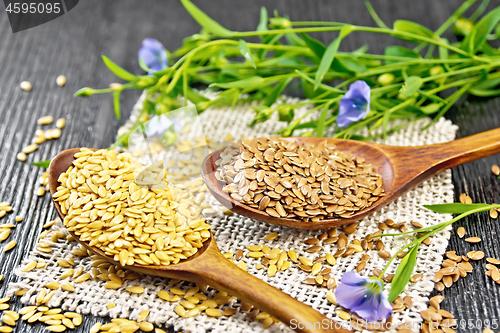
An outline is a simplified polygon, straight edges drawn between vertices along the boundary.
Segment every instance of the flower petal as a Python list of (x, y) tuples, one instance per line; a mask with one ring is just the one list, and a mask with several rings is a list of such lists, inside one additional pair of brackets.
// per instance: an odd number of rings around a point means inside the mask
[(364, 294), (367, 290), (362, 286), (352, 286), (342, 283), (337, 286), (335, 293), (337, 303), (345, 308), (350, 309), (359, 305), (360, 301), (362, 301)]
[(165, 49), (161, 42), (156, 39), (152, 38), (145, 38), (142, 43), (142, 47), (149, 49), (152, 51), (161, 52), (165, 50)]
[(363, 302), (359, 304), (355, 307), (351, 308), (351, 311), (355, 313), (362, 318), (370, 322), (377, 321), (382, 318), (378, 317), (379, 304), (378, 295), (372, 295), (368, 297)]
[(337, 119), (337, 123), (340, 127), (344, 127), (354, 122), (364, 118), (370, 110), (370, 87), (363, 81), (355, 81), (349, 88), (339, 103), (339, 113)]
[(335, 293), (338, 304), (352, 311), (362, 318), (368, 321), (377, 321), (380, 319), (387, 319), (392, 313), (392, 307), (383, 293), (381, 293), (383, 289), (383, 284), (379, 280), (361, 277), (356, 272), (346, 272), (342, 277)]
[(138, 53), (139, 62), (143, 62), (152, 72), (162, 71), (168, 67), (168, 58), (166, 50), (163, 46), (158, 40), (151, 38), (146, 38), (143, 42), (141, 47)]

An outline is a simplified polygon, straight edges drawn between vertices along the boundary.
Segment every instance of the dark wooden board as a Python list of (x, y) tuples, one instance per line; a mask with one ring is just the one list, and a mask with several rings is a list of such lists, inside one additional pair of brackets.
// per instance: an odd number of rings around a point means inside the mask
[[(103, 65), (99, 55), (104, 54), (130, 71), (140, 73), (136, 53), (145, 37), (159, 38), (169, 50), (179, 47), (183, 38), (199, 31), (199, 27), (181, 6), (179, 1), (167, 0), (138, 1), (134, 0), (83, 0), (67, 14), (42, 26), (14, 34), (11, 30), (2, 3), (0, 10), (0, 201), (10, 201), (15, 211), (0, 221), (5, 223), (14, 219), (16, 213), (24, 217), (8, 240), (17, 240), (17, 247), (7, 254), (0, 252), (0, 273), (4, 274), (0, 294), (4, 295), (8, 283), (17, 279), (13, 271), (32, 248), (43, 223), (54, 217), (55, 213), (48, 196), (39, 199), (34, 193), (43, 170), (26, 163), (51, 158), (60, 150), (77, 146), (108, 147), (114, 140), (117, 129), (124, 122), (140, 92), (128, 92), (122, 95), (123, 120), (115, 121), (110, 95), (74, 99), (73, 93), (83, 86), (104, 87), (117, 80)], [(271, 13), (274, 8), (296, 20), (327, 20), (374, 26), (362, 0), (338, 1), (320, 0), (260, 0), (256, 1), (232, 0), (194, 1), (212, 17), (232, 30), (253, 30), (258, 22), (260, 7), (264, 4)], [(473, 264), (476, 268), (473, 273), (444, 292), (446, 298), (442, 305), (460, 320), (500, 320), (500, 286), (484, 275), (485, 265), (483, 261)], [(435, 29), (460, 5), (461, 1), (389, 1), (379, 0), (371, 2), (381, 18), (390, 26), (395, 19), (409, 19)], [(456, 198), (463, 192), (467, 192), (475, 202), (500, 202), (500, 181), (489, 172), (492, 163), (500, 164), (498, 155), (453, 169)], [(478, 99), (468, 98), (450, 111), (448, 117), (461, 127), (457, 136), (464, 136), (494, 128), (499, 126), (500, 99)], [(500, 258), (500, 225), (498, 220), (492, 220), (484, 213), (465, 219), (453, 228), (464, 225), (469, 235), (482, 237), (484, 242), (474, 245), (468, 244), (453, 234), (448, 248), (462, 254), (472, 249), (482, 249), (489, 256)], [(45, 143), (22, 164), (14, 156), (31, 141), (37, 128), (36, 119), (44, 115), (67, 118), (68, 122), (59, 140)], [(349, 51), (368, 43), (371, 52), (383, 52), (383, 47), (396, 41), (390, 36), (356, 33), (344, 40), (340, 49)], [(43, 325), (29, 325), (19, 322), (16, 332), (45, 332)], [(84, 324), (74, 332), (88, 332), (89, 327), (101, 318), (85, 316)], [(31, 92), (23, 92), (18, 85), (24, 79), (34, 84)], [(62, 73), (69, 80), (63, 89), (55, 84), (55, 78)], [(335, 34), (317, 34), (318, 38), (328, 43)], [(457, 330), (461, 332), (482, 332), (481, 328)], [(22, 306), (14, 302), (14, 310)]]

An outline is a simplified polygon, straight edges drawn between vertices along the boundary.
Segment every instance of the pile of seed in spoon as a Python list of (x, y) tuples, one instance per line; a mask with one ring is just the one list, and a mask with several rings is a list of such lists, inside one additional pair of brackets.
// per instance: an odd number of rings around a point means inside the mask
[(195, 254), (205, 240), (210, 237), (209, 227), (201, 213), (201, 208), (196, 206), (184, 191), (168, 186), (164, 169), (154, 165), (139, 172), (141, 167), (132, 161), (129, 154), (117, 154), (113, 151), (103, 150), (93, 151), (83, 147), (74, 157), (73, 165), (58, 178), (59, 185), (53, 197), (60, 205), (64, 218), (65, 227), (76, 234), (80, 240), (88, 242), (90, 246), (95, 246), (123, 265), (165, 265), (174, 264)]
[(350, 156), (351, 154), (337, 150), (335, 146), (326, 140), (316, 145), (305, 143), (300, 145), (296, 140), (276, 137), (249, 139), (226, 148), (216, 162), (217, 168), (215, 176), (223, 185), (223, 190), (235, 200), (262, 211), (273, 217), (294, 218), (315, 222), (328, 218), (338, 217), (349, 218), (356, 212), (372, 205), (379, 197), (384, 195), (383, 182), (381, 177), (370, 164), (366, 164), (363, 158)]

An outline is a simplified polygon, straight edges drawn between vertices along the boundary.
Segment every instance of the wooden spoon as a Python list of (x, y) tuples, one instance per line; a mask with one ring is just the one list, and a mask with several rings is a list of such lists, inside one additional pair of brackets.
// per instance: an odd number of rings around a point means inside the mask
[(308, 138), (300, 137), (289, 138), (296, 140), (300, 143), (319, 143), (326, 140), (336, 145), (340, 151), (346, 151), (357, 157), (365, 158), (366, 162), (377, 168), (383, 179), (384, 183), (385, 196), (381, 197), (370, 206), (355, 213), (349, 218), (334, 218), (324, 219), (318, 222), (307, 222), (294, 218), (278, 218), (270, 216), (264, 212), (253, 208), (234, 200), (222, 190), (222, 185), (215, 177), (215, 161), (217, 161), (222, 150), (215, 151), (204, 160), (202, 167), (202, 174), (208, 188), (214, 197), (224, 206), (241, 215), (264, 222), (300, 229), (307, 229), (314, 230), (335, 227), (352, 223), (372, 213), (393, 201), (406, 192), (420, 183), (443, 170), (495, 154), (500, 153), (500, 128), (492, 130), (449, 142), (431, 145), (411, 147), (391, 146), (361, 141), (312, 137)]
[[(335, 323), (319, 312), (239, 268), (222, 256), (216, 244), (212, 234), (196, 254), (178, 263), (166, 266), (145, 266), (139, 265), (125, 266), (125, 268), (144, 274), (184, 280), (206, 284), (228, 293), (254, 305), (261, 310), (266, 312), (275, 317), (298, 332), (316, 333), (327, 332), (349, 333), (351, 331), (341, 328), (340, 324), (335, 325)], [(57, 191), (59, 175), (67, 170), (71, 165), (74, 159), (74, 154), (78, 152), (81, 148), (73, 148), (61, 152), (50, 162), (48, 179), (50, 191), (52, 195)], [(73, 237), (89, 250), (116, 265), (120, 265), (120, 263), (109, 257), (98, 248), (80, 240), (76, 234), (69, 232)], [(64, 220), (64, 216), (57, 201), (53, 201), (59, 216)], [(306, 327), (306, 323), (317, 323), (312, 328)]]

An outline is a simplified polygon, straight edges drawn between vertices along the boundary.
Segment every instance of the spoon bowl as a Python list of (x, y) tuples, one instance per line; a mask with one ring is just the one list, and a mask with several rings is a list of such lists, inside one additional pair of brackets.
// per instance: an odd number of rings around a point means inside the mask
[[(206, 284), (224, 291), (245, 301), (270, 314), (299, 332), (312, 333), (330, 332), (341, 333), (348, 333), (352, 331), (336, 327), (341, 327), (319, 312), (239, 268), (224, 257), (218, 249), (212, 233), (194, 255), (175, 264), (163, 266), (146, 265), (126, 265), (124, 268), (144, 274), (184, 280), (194, 282)], [(60, 152), (52, 161), (48, 170), (48, 179), (51, 195), (57, 192), (59, 176), (70, 167), (74, 159), (74, 154), (78, 152), (81, 148), (74, 148)], [(76, 234), (70, 232), (73, 238), (93, 253), (116, 265), (121, 266), (119, 262), (108, 256), (96, 246), (90, 246), (88, 242), (81, 241)], [(63, 221), (64, 217), (58, 202), (53, 200), (56, 210)], [(301, 322), (303, 323), (312, 322), (321, 324), (312, 327), (296, 324)], [(332, 323), (328, 325), (320, 325), (328, 322)]]
[(273, 224), (295, 228), (313, 230), (329, 228), (345, 225), (361, 219), (383, 207), (422, 182), (443, 170), (495, 154), (500, 153), (500, 128), (492, 130), (449, 142), (431, 145), (411, 147), (390, 146), (368, 142), (330, 138), (302, 137), (293, 137), (288, 139), (301, 143), (318, 144), (326, 140), (330, 143), (335, 144), (338, 150), (348, 152), (354, 156), (364, 158), (368, 164), (372, 164), (382, 177), (385, 194), (368, 207), (356, 212), (350, 218), (333, 218), (323, 219), (317, 222), (310, 222), (295, 218), (289, 218), (273, 217), (260, 210), (248, 206), (235, 200), (222, 190), (223, 184), (215, 178), (216, 162), (223, 150), (218, 150), (207, 156), (202, 165), (202, 175), (207, 186), (212, 195), (224, 206), (241, 215), (257, 220)]

